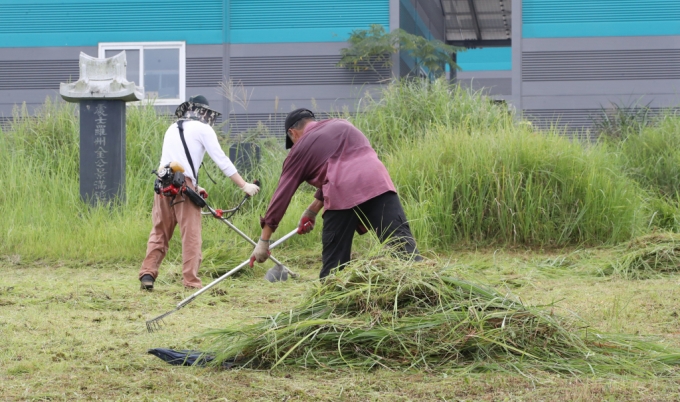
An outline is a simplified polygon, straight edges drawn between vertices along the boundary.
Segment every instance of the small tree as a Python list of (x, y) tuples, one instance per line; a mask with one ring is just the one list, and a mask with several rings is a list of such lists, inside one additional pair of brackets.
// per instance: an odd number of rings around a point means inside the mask
[(404, 52), (414, 60), (414, 67), (409, 73), (417, 73), (422, 69), (432, 78), (439, 76), (445, 71), (445, 65), (449, 64), (452, 69), (460, 69), (451, 56), (455, 53), (466, 49), (452, 46), (435, 39), (429, 40), (421, 36), (411, 34), (401, 29), (387, 33), (383, 26), (378, 24), (372, 24), (368, 30), (353, 30), (348, 40), (350, 47), (341, 49), (341, 58), (337, 66), (347, 68), (357, 72), (364, 71), (373, 71), (380, 74), (378, 67), (389, 68), (393, 65), (392, 55), (399, 52)]

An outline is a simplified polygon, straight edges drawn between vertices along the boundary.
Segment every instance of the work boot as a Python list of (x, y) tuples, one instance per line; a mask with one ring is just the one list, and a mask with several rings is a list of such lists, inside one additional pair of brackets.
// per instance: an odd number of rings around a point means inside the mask
[(149, 274), (145, 274), (140, 278), (141, 284), (141, 289), (143, 290), (152, 291), (154, 286), (154, 278)]

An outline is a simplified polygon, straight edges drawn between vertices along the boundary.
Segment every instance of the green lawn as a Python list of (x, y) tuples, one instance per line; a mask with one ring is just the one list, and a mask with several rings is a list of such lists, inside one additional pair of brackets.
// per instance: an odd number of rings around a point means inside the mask
[[(190, 294), (181, 288), (180, 267), (172, 261), (164, 264), (154, 293), (138, 291), (137, 266), (125, 265), (86, 266), (72, 261), (59, 264), (22, 263), (17, 257), (7, 256), (0, 258), (0, 339), (4, 340), (0, 353), (0, 400), (178, 400), (211, 401), (369, 400), (510, 401), (538, 400), (561, 401), (586, 400), (680, 400), (680, 376), (657, 378), (569, 376), (536, 372), (519, 374), (487, 373), (462, 376), (444, 372), (323, 370), (281, 367), (270, 372), (245, 369), (226, 371), (212, 369), (172, 366), (145, 352), (150, 348), (200, 349), (205, 340), (195, 337), (208, 330), (253, 320), (294, 306), (318, 276), (319, 260), (317, 254), (276, 253), (303, 277), (274, 285), (262, 280), (266, 265), (224, 282), (183, 309), (169, 316), (160, 332), (148, 334), (145, 321), (169, 310)], [(557, 313), (575, 312), (599, 331), (651, 335), (668, 344), (680, 348), (680, 275), (634, 282), (597, 274), (614, 257), (611, 249), (584, 249), (547, 252), (516, 250), (483, 250), (475, 252), (455, 252), (440, 262), (462, 264), (477, 281), (513, 292), (530, 306), (558, 302)]]

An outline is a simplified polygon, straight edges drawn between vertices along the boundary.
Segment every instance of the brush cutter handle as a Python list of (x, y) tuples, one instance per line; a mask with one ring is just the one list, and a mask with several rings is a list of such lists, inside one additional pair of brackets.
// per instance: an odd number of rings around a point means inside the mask
[[(196, 298), (216, 285), (223, 280), (237, 272), (244, 267), (250, 263), (250, 258), (249, 258), (228, 272), (216, 279), (212, 282), (177, 304), (177, 310), (185, 306), (191, 302)], [(291, 237), (297, 234), (297, 228), (270, 245), (269, 250), (273, 249), (281, 244)]]
[[(244, 197), (240, 203), (234, 209), (230, 211), (230, 215), (225, 219), (227, 219), (231, 218), (240, 208), (245, 202), (247, 200), (251, 197), (250, 195), (246, 193)], [(260, 187), (260, 181), (256, 179), (253, 183), (259, 187)]]
[[(259, 179), (257, 179), (253, 181), (253, 185), (254, 184), (260, 188), (261, 190), (261, 183)], [(246, 194), (246, 199), (250, 197), (250, 195)]]
[[(240, 208), (251, 196), (246, 194), (239, 204), (234, 208), (228, 210), (218, 209), (214, 209), (208, 205), (204, 206), (210, 211), (208, 212), (202, 212), (202, 215), (208, 215), (212, 214), (216, 218), (224, 220), (226, 219), (230, 219)], [(260, 187), (260, 180), (256, 180), (252, 183)], [(225, 214), (228, 214), (228, 216), (224, 217)]]

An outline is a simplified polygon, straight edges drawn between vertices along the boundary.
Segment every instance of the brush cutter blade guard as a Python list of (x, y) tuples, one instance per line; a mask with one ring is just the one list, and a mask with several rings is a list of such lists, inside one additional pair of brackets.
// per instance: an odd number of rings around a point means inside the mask
[(282, 281), (286, 281), (288, 278), (288, 271), (287, 267), (286, 267), (281, 264), (277, 264), (268, 270), (264, 277), (268, 281), (272, 283)]

